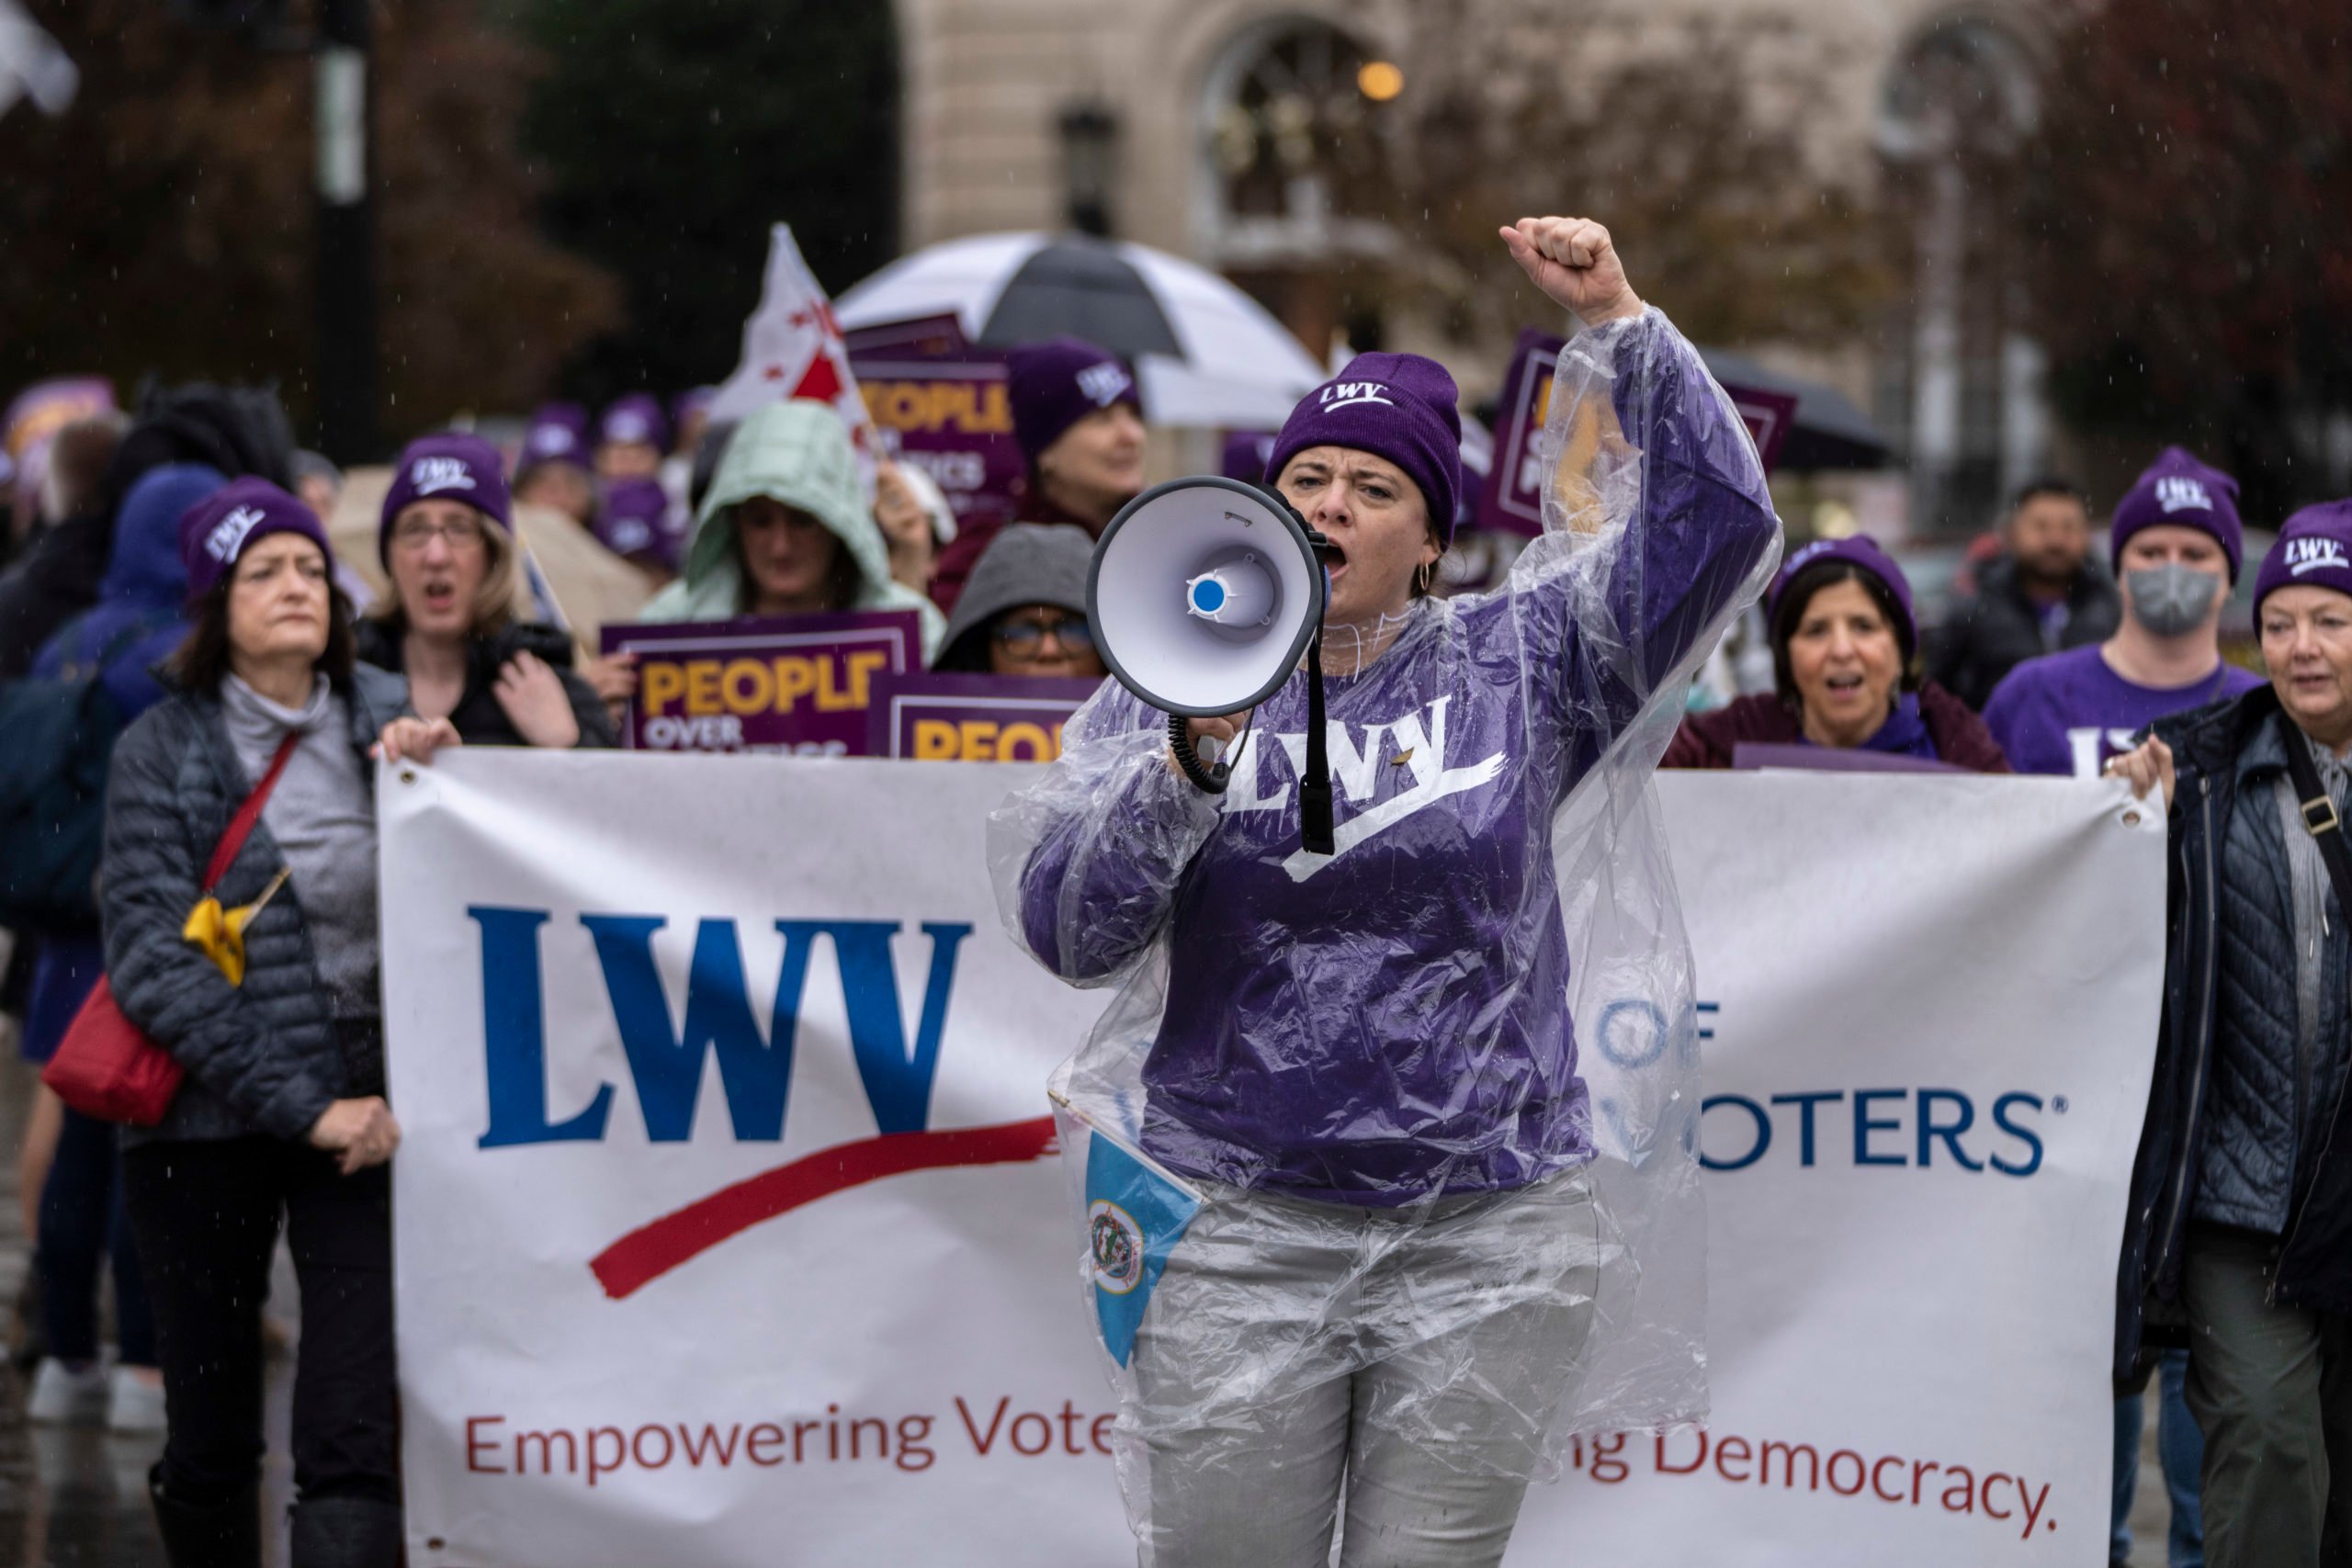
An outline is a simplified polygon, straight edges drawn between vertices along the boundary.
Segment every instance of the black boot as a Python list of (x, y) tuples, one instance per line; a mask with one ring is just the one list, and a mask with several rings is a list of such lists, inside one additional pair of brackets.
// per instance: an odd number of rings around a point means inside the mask
[(402, 1511), (398, 1505), (362, 1497), (331, 1496), (301, 1501), (292, 1510), (290, 1568), (399, 1568), (403, 1551)]
[(262, 1554), (258, 1483), (248, 1485), (225, 1501), (203, 1506), (171, 1497), (163, 1487), (160, 1464), (149, 1472), (149, 1495), (171, 1568), (260, 1568)]

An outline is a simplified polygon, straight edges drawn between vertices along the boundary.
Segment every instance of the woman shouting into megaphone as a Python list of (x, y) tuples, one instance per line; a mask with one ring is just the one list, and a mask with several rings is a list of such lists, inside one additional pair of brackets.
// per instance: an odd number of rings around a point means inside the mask
[(1501, 231), (1511, 256), (1580, 326), (1554, 367), (1543, 450), (1545, 529), (1494, 593), (1441, 601), (1429, 593), (1462, 485), (1454, 381), (1420, 355), (1363, 355), (1293, 411), (1270, 456), (1268, 486), (1329, 542), (1323, 667), (1335, 811), (1329, 854), (1301, 844), (1308, 681), (1289, 679), (1250, 720), (1194, 720), (1193, 735), (1235, 740), (1227, 792), (1213, 796), (1170, 766), (1165, 717), (1113, 685), (1070, 721), (1061, 760), (991, 819), (991, 857), (1009, 928), (1045, 964), (1073, 983), (1123, 987), (1088, 1043), (1056, 1077), (1069, 1153), (1086, 1152), (1088, 1280), (1121, 1396), (1119, 1472), (1146, 1565), (1323, 1565), (1337, 1532), (1347, 1566), (1499, 1562), (1530, 1478), (1555, 1473), (1568, 1435), (1702, 1416), (1703, 1216), (1696, 1202), (1696, 1047), (1688, 949), (1648, 779), (1676, 724), (1691, 668), (1771, 572), (1780, 537), (1752, 442), (1693, 349), (1632, 289), (1607, 229), (1585, 218), (1540, 218)]

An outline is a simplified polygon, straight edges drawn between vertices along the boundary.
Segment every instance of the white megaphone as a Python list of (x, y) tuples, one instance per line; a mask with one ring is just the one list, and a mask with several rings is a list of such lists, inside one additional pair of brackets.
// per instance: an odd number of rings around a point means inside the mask
[(1216, 476), (1171, 480), (1148, 490), (1122, 508), (1106, 527), (1095, 547), (1088, 584), (1089, 626), (1111, 672), (1136, 697), (1170, 714), (1170, 745), (1187, 779), (1208, 793), (1224, 793), (1238, 739), (1214, 769), (1204, 769), (1190, 741), (1185, 719), (1253, 710), (1287, 682), (1306, 657), (1310, 678), (1306, 770), (1301, 786), (1302, 840), (1311, 852), (1332, 853), (1331, 796), (1325, 741), (1319, 640), (1329, 590), (1321, 553), (1328, 544), (1278, 494), (1261, 487)]

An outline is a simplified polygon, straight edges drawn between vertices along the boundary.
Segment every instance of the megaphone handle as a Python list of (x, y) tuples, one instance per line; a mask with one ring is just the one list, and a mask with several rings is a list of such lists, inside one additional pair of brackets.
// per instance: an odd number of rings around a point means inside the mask
[(1169, 745), (1180, 769), (1187, 779), (1204, 793), (1221, 795), (1227, 792), (1230, 777), (1230, 759), (1222, 760), (1211, 768), (1204, 769), (1191, 738), (1188, 721), (1183, 715), (1170, 714), (1169, 717)]
[(1328, 759), (1327, 728), (1322, 665), (1322, 634), (1318, 626), (1309, 651), (1308, 716), (1305, 773), (1300, 787), (1302, 846), (1308, 852), (1329, 856), (1335, 853), (1333, 795)]

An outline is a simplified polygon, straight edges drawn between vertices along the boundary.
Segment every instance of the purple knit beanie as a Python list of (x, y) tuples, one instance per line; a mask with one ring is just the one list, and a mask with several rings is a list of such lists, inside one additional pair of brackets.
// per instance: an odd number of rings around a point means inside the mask
[(2111, 562), (2120, 574), (2122, 548), (2131, 536), (2144, 527), (2162, 525), (2188, 526), (2207, 533), (2221, 545), (2228, 559), (2230, 580), (2234, 582), (2242, 570), (2243, 532), (2237, 506), (2238, 484), (2232, 477), (2199, 461), (2194, 455), (2177, 446), (2165, 448), (2116, 506), (2110, 525)]
[(553, 402), (542, 406), (533, 413), (525, 436), (519, 466), (523, 470), (541, 462), (560, 461), (585, 468), (589, 459), (589, 416), (579, 403)]
[(1098, 345), (1066, 335), (1015, 346), (1007, 352), (1008, 392), (1018, 443), (1031, 464), (1071, 426), (1091, 413), (1123, 403), (1142, 413), (1134, 375), (1121, 360)]
[(679, 568), (683, 531), (673, 525), (673, 509), (667, 492), (658, 480), (640, 477), (608, 483), (604, 504), (594, 525), (595, 536), (610, 551), (626, 558), (649, 559), (673, 572)]
[(666, 447), (667, 427), (662, 401), (652, 394), (640, 392), (624, 396), (606, 408), (599, 423), (598, 438), (600, 445), (649, 445), (658, 449)]
[(1335, 378), (1296, 404), (1276, 438), (1264, 468), (1268, 484), (1275, 483), (1288, 461), (1301, 450), (1326, 445), (1364, 450), (1396, 464), (1419, 489), (1430, 520), (1443, 545), (1452, 543), (1461, 481), (1461, 429), (1456, 384), (1444, 367), (1432, 359), (1411, 354), (1370, 353), (1358, 355)]
[(1824, 562), (1840, 562), (1851, 565), (1873, 577), (1885, 587), (1899, 611), (1895, 630), (1906, 661), (1915, 652), (1917, 645), (1917, 615), (1911, 587), (1897, 563), (1867, 534), (1858, 534), (1842, 538), (1817, 540), (1792, 552), (1783, 563), (1767, 593), (1768, 616), (1777, 618), (1783, 593), (1799, 574)]
[(2352, 596), (2352, 499), (2309, 505), (2290, 514), (2259, 568), (2256, 594), (2256, 611), (2271, 592), (2285, 587), (2303, 585), (2328, 588)]
[(454, 432), (424, 436), (410, 444), (400, 456), (379, 516), (379, 558), (388, 564), (393, 525), (402, 509), (420, 500), (437, 499), (464, 502), (503, 529), (511, 531), (511, 502), (501, 457), (494, 446), (478, 436)]
[(327, 534), (316, 514), (300, 501), (263, 479), (245, 477), (227, 484), (184, 513), (178, 525), (180, 553), (187, 569), (189, 604), (195, 604), (209, 593), (253, 543), (271, 534), (294, 532), (316, 544), (332, 570), (334, 557)]

